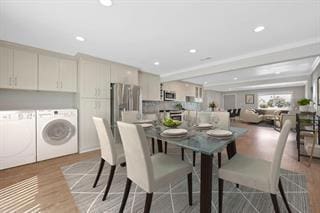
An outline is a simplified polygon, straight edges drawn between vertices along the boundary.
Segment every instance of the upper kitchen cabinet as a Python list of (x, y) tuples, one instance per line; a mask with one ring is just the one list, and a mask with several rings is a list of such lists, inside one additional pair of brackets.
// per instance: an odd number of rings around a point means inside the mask
[(0, 47), (0, 88), (12, 88), (13, 80), (12, 78), (14, 77), (13, 74), (13, 49), (8, 48), (4, 47)]
[(104, 98), (102, 99), (110, 98), (110, 64), (108, 63), (102, 63), (92, 60), (80, 59), (79, 63), (80, 91), (80, 97), (83, 98)]
[(0, 77), (1, 75), (0, 83), (0, 87), (3, 88), (15, 89), (36, 90), (37, 88), (37, 54), (32, 52), (22, 51), (24, 50), (13, 49), (5, 47), (0, 47)]
[(138, 70), (135, 68), (120, 64), (114, 63), (112, 63), (111, 66), (111, 83), (122, 83), (127, 84), (138, 85), (139, 84), (138, 79)]
[(39, 55), (39, 90), (52, 91), (73, 92), (77, 92), (77, 65), (76, 61), (67, 59), (63, 59), (51, 56), (43, 55)]
[(146, 100), (159, 101), (160, 99), (160, 77), (159, 75), (155, 75), (143, 72), (139, 72), (139, 83), (141, 88), (142, 100)]
[(37, 54), (33, 52), (31, 52), (20, 50), (14, 49), (13, 65), (14, 81), (14, 87), (15, 89), (36, 90), (37, 88), (37, 82), (38, 78), (37, 77), (38, 59)]

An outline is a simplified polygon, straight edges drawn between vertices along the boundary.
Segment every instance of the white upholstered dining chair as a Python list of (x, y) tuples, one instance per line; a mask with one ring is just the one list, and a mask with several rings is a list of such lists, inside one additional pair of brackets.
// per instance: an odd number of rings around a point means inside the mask
[(110, 189), (114, 174), (115, 173), (116, 165), (120, 164), (125, 163), (125, 160), (123, 148), (121, 143), (115, 143), (114, 140), (112, 132), (110, 126), (107, 121), (102, 118), (97, 117), (93, 117), (93, 120), (97, 131), (100, 144), (101, 152), (101, 159), (99, 168), (94, 184), (93, 183), (93, 188), (95, 188), (98, 182), (101, 175), (101, 173), (103, 169), (105, 161), (110, 164), (111, 167), (107, 185), (105, 191), (103, 198), (103, 202), (105, 200), (107, 196)]
[(213, 125), (215, 127), (220, 129), (229, 130), (230, 126), (230, 113), (228, 112), (212, 112), (211, 118), (211, 122)]
[(259, 190), (270, 193), (275, 212), (280, 213), (276, 194), (278, 187), (287, 209), (289, 213), (291, 211), (284, 192), (280, 177), (280, 170), (281, 162), (284, 150), (287, 140), (288, 136), (291, 126), (291, 121), (287, 120), (284, 125), (281, 131), (273, 158), (271, 162), (260, 159), (256, 159), (239, 154), (237, 154), (228, 161), (218, 170), (219, 180), (219, 213), (223, 212), (222, 211), (223, 189), (223, 181), (225, 180), (242, 185)]
[(123, 122), (132, 123), (138, 120), (138, 118), (139, 112), (137, 111), (122, 111), (121, 114), (121, 119)]
[(144, 212), (150, 212), (153, 193), (154, 192), (161, 187), (168, 185), (175, 180), (185, 175), (188, 176), (189, 205), (192, 205), (192, 166), (185, 162), (164, 154), (160, 153), (150, 156), (150, 152), (148, 148), (147, 141), (143, 128), (139, 125), (136, 125), (123, 122), (117, 122), (124, 149), (127, 166), (127, 181), (119, 213), (124, 210), (132, 182), (136, 184), (147, 193)]

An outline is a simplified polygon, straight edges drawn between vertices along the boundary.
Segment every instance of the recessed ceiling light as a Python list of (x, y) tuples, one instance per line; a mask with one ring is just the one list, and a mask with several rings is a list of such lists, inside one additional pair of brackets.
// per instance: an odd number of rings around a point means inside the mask
[(159, 65), (161, 64), (157, 61), (153, 63), (155, 64), (154, 65), (158, 66)]
[(195, 49), (190, 49), (189, 52), (192, 53), (196, 53), (198, 51)]
[(205, 85), (209, 83), (207, 82), (202, 83)]
[(112, 0), (100, 0), (100, 3), (104, 6), (108, 7), (112, 6), (113, 2), (112, 4)]
[(77, 40), (82, 42), (85, 41), (85, 38), (80, 36), (77, 36), (75, 37), (76, 39)]
[(260, 32), (264, 30), (266, 28), (263, 26), (257, 26), (254, 30), (254, 32)]
[(281, 73), (279, 72), (275, 72), (276, 75), (277, 73), (277, 75)]
[(232, 78), (235, 80), (238, 80), (238, 78), (236, 77)]

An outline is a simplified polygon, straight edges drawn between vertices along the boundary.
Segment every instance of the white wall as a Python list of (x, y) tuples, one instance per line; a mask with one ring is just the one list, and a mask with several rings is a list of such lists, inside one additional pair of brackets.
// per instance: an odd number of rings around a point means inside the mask
[(320, 106), (317, 105), (317, 101), (318, 91), (317, 80), (319, 76), (320, 78), (320, 63), (312, 74), (311, 78), (312, 84), (311, 82), (312, 86), (312, 98), (310, 95), (309, 99), (310, 97), (314, 102), (315, 104), (316, 102), (317, 111), (319, 114), (320, 110)]
[(75, 96), (73, 93), (53, 92), (44, 92), (32, 91), (16, 90), (12, 90), (0, 89), (0, 110), (8, 110), (31, 109), (49, 109), (56, 108), (54, 109), (61, 108), (75, 108)]
[[(233, 92), (235, 91), (222, 93), (222, 97), (225, 94), (236, 94), (236, 108), (258, 107), (258, 94), (265, 93), (292, 93), (292, 107), (295, 107), (296, 105), (297, 100), (305, 97), (305, 88), (304, 86), (300, 86), (298, 87), (279, 88), (265, 89), (257, 90), (243, 91)], [(253, 94), (255, 95), (255, 99), (254, 104), (245, 104), (245, 95), (248, 94)], [(223, 102), (222, 105), (223, 107)]]
[(221, 98), (221, 92), (219, 92), (211, 90), (204, 90), (203, 101), (201, 108), (201, 110), (208, 111), (206, 110), (210, 110), (209, 106), (208, 108), (210, 102), (214, 101), (218, 109), (219, 108), (223, 108)]

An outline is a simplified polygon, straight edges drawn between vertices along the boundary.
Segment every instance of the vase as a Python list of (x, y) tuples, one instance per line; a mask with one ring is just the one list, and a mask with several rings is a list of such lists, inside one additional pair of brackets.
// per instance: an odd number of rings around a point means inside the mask
[(304, 106), (299, 106), (299, 111), (302, 112), (308, 112), (309, 110), (309, 105), (302, 105)]

